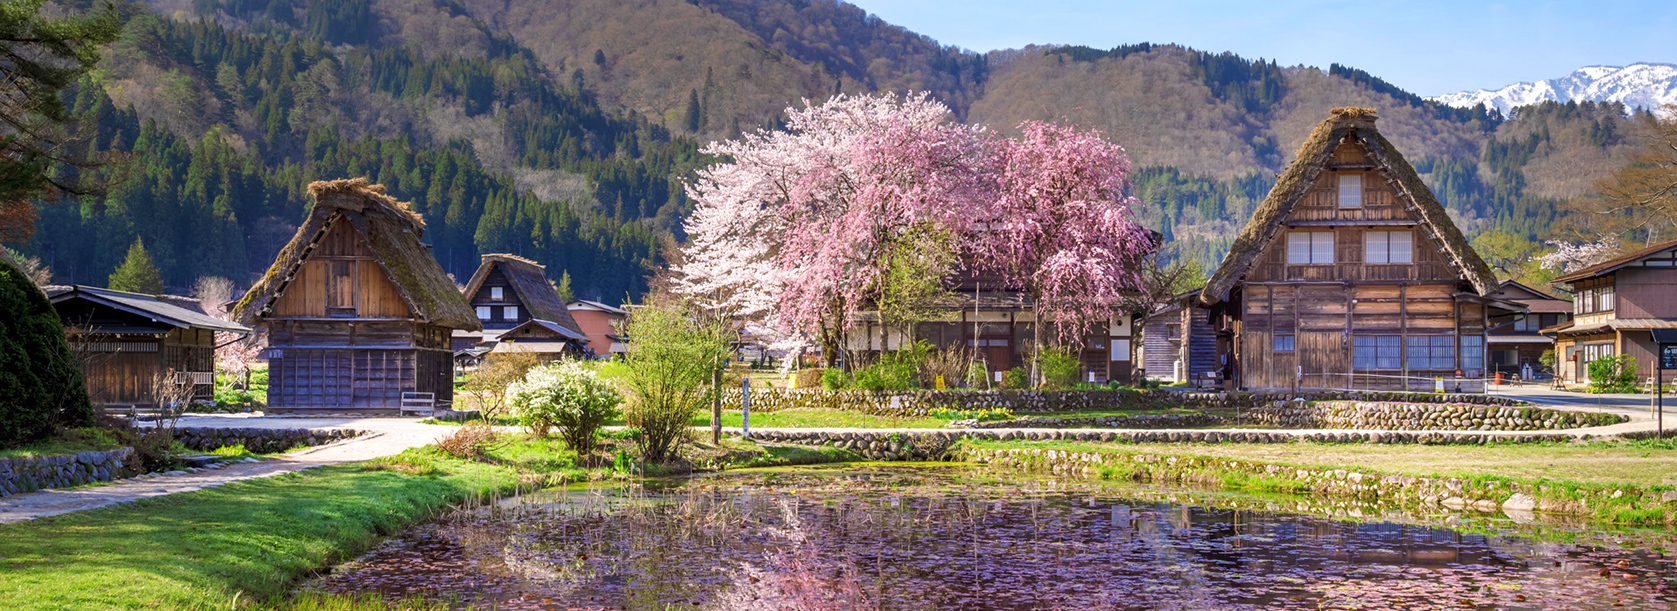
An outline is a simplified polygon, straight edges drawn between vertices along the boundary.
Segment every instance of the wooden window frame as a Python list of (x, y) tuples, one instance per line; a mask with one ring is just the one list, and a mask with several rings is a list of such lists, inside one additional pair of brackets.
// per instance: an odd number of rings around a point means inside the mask
[(479, 321), (485, 321), (492, 320), (494, 308), (490, 306), (478, 306), (475, 308)]
[[(1386, 231), (1369, 231), (1364, 234), (1364, 260), (1365, 264), (1386, 265), (1412, 265), (1414, 261), (1414, 233), (1411, 229)], [(1408, 246), (1403, 260), (1394, 260), (1392, 244), (1392, 238), (1397, 235), (1408, 235)], [(1373, 249), (1376, 243), (1383, 245), (1383, 255), (1377, 258)]]
[[(1336, 177), (1336, 208), (1347, 210), (1354, 209), (1360, 209), (1364, 207), (1364, 187), (1363, 174), (1359, 172), (1338, 173)], [(1354, 179), (1356, 183), (1355, 189), (1351, 191), (1355, 196), (1353, 205), (1347, 205), (1346, 179)]]
[[(1403, 335), (1387, 334), (1356, 335), (1352, 337), (1353, 353), (1353, 369), (1364, 371), (1399, 371), (1404, 369), (1405, 357), (1404, 351), (1406, 344)], [(1373, 367), (1363, 367), (1363, 363), (1359, 361), (1358, 348), (1363, 346), (1364, 341), (1372, 342), (1369, 346), (1373, 351)], [(1382, 358), (1395, 358), (1395, 362), (1390, 366), (1381, 366)], [(1395, 357), (1382, 353), (1393, 348), (1397, 351)], [(1381, 340), (1393, 340), (1394, 346), (1381, 346), (1386, 342)]]
[(1272, 352), (1277, 353), (1293, 353), (1296, 349), (1296, 336), (1293, 334), (1277, 334), (1272, 337)]
[[(358, 314), (359, 270), (359, 261), (351, 259), (326, 259), (326, 309), (328, 317), (354, 317)], [(348, 295), (342, 294), (338, 286), (338, 279), (347, 277)], [(347, 305), (337, 305), (344, 302), (343, 297), (347, 297)], [(347, 274), (339, 274), (342, 270), (347, 270)]]
[(490, 289), (490, 299), (496, 301), (501, 301), (505, 299), (504, 294), (504, 287), (498, 286), (492, 286)]
[[(1294, 230), (1288, 232), (1286, 246), (1287, 264), (1291, 266), (1313, 265), (1318, 266), (1333, 265), (1337, 260), (1337, 239), (1336, 232), (1327, 231)], [(1306, 260), (1301, 262), (1294, 260), (1294, 239), (1299, 239), (1304, 241)], [(1323, 235), (1327, 236), (1325, 245), (1318, 243), (1317, 235)], [(1325, 249), (1327, 260), (1323, 262), (1318, 260), (1318, 255)]]

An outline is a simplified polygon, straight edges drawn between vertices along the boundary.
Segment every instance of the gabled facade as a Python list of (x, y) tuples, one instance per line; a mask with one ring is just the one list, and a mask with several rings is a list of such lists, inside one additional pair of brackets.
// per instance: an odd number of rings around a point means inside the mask
[(1490, 372), (1510, 376), (1518, 376), (1523, 379), (1555, 373), (1541, 363), (1542, 353), (1554, 349), (1554, 339), (1540, 334), (1542, 329), (1566, 323), (1572, 319), (1573, 301), (1545, 293), (1533, 287), (1511, 280), (1505, 280), (1493, 297), (1524, 306), (1525, 312), (1512, 312), (1492, 318), (1487, 340)]
[(582, 330), (546, 274), (545, 267), (531, 260), (508, 254), (484, 254), (480, 265), (464, 289), (464, 294), (482, 328), (482, 333), (455, 332), (454, 349), (465, 349), (482, 342), (493, 344), (505, 332), (533, 320), (544, 321), (582, 336)]
[(496, 354), (523, 352), (536, 354), (544, 361), (551, 361), (563, 358), (584, 358), (587, 354), (588, 337), (579, 332), (553, 322), (539, 319), (530, 319), (524, 323), (502, 333), (489, 354), (489, 358), (495, 358)]
[(1651, 329), (1677, 329), (1677, 240), (1653, 245), (1557, 278), (1556, 282), (1566, 285), (1573, 295), (1574, 319), (1569, 323), (1544, 329), (1544, 333), (1555, 337), (1559, 375), (1566, 383), (1587, 383), (1589, 362), (1604, 356), (1629, 355), (1636, 358), (1640, 379), (1652, 378), (1658, 350), (1651, 337)]
[(269, 411), (360, 411), (397, 412), (406, 394), (428, 393), (440, 404), (452, 400), (451, 331), (481, 329), (470, 307), (421, 240), (425, 224), (407, 205), (384, 194), (383, 187), (357, 179), (317, 182), (308, 185), (314, 201), (304, 222), (262, 279), (233, 308), (237, 318), (267, 327), (269, 336)]
[(216, 333), (250, 334), (251, 329), (207, 315), (192, 298), (146, 295), (89, 286), (48, 286), (46, 292), (69, 336), (70, 346), (80, 354), (89, 396), (95, 405), (112, 406), (128, 405), (150, 407), (158, 404), (155, 382), (159, 374), (173, 371), (179, 381), (193, 385), (192, 401), (213, 401)]
[[(1316, 127), (1238, 237), (1199, 297), (1209, 312), (1218, 345), (1231, 353), (1225, 375), (1243, 389), (1337, 388), (1432, 389), (1434, 378), (1480, 378), (1486, 370), (1486, 334), (1491, 296), (1500, 285), (1407, 161), (1377, 130), (1372, 109), (1340, 108)], [(1451, 380), (1451, 388), (1475, 385)]]

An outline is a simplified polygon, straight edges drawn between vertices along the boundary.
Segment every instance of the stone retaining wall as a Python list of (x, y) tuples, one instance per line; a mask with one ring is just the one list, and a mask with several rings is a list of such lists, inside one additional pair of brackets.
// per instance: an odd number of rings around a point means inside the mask
[(1258, 425), (1282, 428), (1490, 431), (1554, 430), (1618, 424), (1629, 420), (1618, 414), (1566, 411), (1525, 407), (1506, 407), (1453, 404), (1390, 403), (1363, 401), (1295, 401), (1275, 401), (1247, 411), (1243, 415), (1245, 420)]
[[(1487, 395), (1321, 392), (1301, 393), (1267, 392), (1258, 393), (1240, 392), (1212, 393), (1156, 390), (1023, 391), (889, 391), (753, 388), (750, 395), (752, 411), (763, 413), (792, 409), (820, 408), (849, 411), (885, 416), (922, 417), (939, 408), (958, 410), (1007, 408), (1016, 413), (1044, 413), (1082, 411), (1163, 409), (1173, 407), (1197, 409), (1251, 409), (1298, 398), (1315, 401), (1364, 401), (1522, 406), (1527, 404), (1511, 398)], [(724, 409), (740, 410), (740, 393), (724, 393)]]
[(962, 430), (932, 429), (920, 431), (856, 431), (832, 432), (777, 429), (758, 429), (751, 434), (754, 439), (768, 442), (828, 446), (849, 450), (871, 460), (942, 460), (950, 458), (949, 449), (960, 439), (1015, 441), (1077, 441), (1119, 443), (1374, 443), (1440, 445), (1477, 445), (1501, 443), (1566, 442), (1575, 439), (1573, 434), (1561, 432), (1541, 432), (1493, 434), (1473, 432), (1425, 432), (1351, 431), (1324, 433), (1294, 434), (1275, 432), (1231, 430), (1108, 431), (1082, 430)]
[(996, 421), (984, 421), (964, 420), (949, 423), (950, 428), (973, 429), (1026, 428), (1110, 428), (1143, 429), (1194, 428), (1227, 424), (1227, 420), (1221, 417), (1207, 414), (1144, 414), (1140, 415), (1085, 418), (1060, 418), (1030, 417)]
[(247, 451), (255, 453), (282, 452), (297, 446), (317, 446), (357, 436), (361, 433), (351, 429), (285, 429), (182, 427), (174, 430), (175, 439), (190, 449), (201, 451), (211, 451), (221, 447), (243, 444)]
[(94, 451), (65, 455), (8, 458), (0, 460), (0, 497), (50, 488), (66, 487), (96, 482), (108, 482), (124, 476), (124, 464), (133, 451), (130, 447), (109, 451)]
[(1584, 515), (1625, 522), (1627, 516), (1642, 522), (1677, 522), (1677, 491), (1635, 487), (1603, 487), (1595, 489), (1576, 489), (1505, 481), (1423, 477), (1334, 469), (1315, 469), (1218, 458), (1171, 456), (1131, 453), (1079, 451), (1041, 448), (978, 448), (957, 445), (955, 458), (1012, 470), (1081, 478), (1123, 479), (1142, 482), (1212, 484), (1225, 487), (1249, 487), (1356, 499), (1364, 501), (1506, 513), (1517, 518), (1536, 512)]

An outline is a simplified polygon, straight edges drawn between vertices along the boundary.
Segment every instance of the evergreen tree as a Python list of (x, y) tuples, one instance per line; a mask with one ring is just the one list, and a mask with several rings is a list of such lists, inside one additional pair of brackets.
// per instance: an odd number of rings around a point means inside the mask
[(128, 251), (125, 261), (109, 276), (108, 285), (111, 289), (145, 294), (160, 295), (165, 291), (159, 270), (146, 250), (141, 240), (137, 238)]
[(53, 19), (43, 13), (44, 0), (18, 0), (0, 3), (0, 76), (0, 147), (0, 203), (0, 240), (22, 243), (32, 235), (37, 214), (26, 202), (32, 196), (46, 190), (72, 190), (46, 170), (54, 163), (80, 161), (66, 156), (59, 128), (69, 119), (62, 92), (99, 61), (99, 47), (114, 40), (122, 28), (118, 15), (110, 8), (94, 15)]
[(567, 304), (575, 300), (576, 297), (571, 285), (571, 277), (568, 271), (564, 271), (556, 287), (558, 293), (561, 300)]
[(79, 364), (67, 343), (65, 333), (57, 314), (44, 294), (0, 256), (0, 312), (6, 312), (0, 319), (0, 449), (47, 437), (57, 426), (90, 426), (94, 417)]
[(702, 128), (701, 121), (701, 107), (696, 89), (690, 89), (690, 93), (685, 113), (684, 119), (689, 132), (697, 133)]

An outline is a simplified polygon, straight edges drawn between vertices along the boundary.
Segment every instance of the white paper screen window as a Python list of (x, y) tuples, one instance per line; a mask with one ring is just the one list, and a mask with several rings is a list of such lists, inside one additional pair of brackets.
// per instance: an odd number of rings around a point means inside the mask
[(1360, 208), (1362, 204), (1362, 174), (1343, 174), (1338, 176), (1338, 208)]

